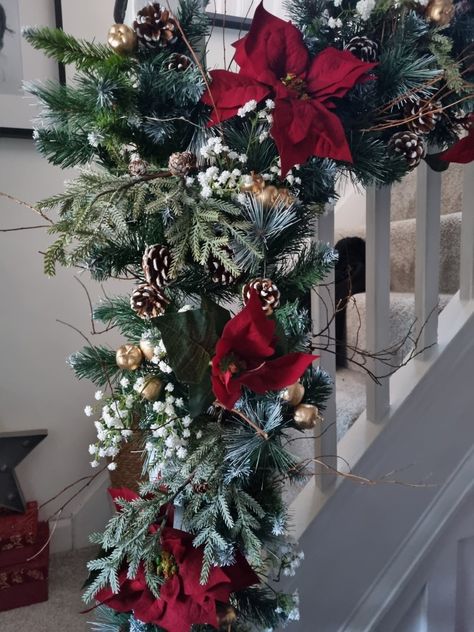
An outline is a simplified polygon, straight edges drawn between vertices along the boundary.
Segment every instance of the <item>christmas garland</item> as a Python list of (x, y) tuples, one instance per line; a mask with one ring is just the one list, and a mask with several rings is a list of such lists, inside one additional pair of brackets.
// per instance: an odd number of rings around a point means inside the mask
[[(89, 447), (94, 468), (106, 457), (111, 471), (117, 468), (120, 453), (135, 437), (142, 438), (144, 479), (139, 494), (123, 488), (112, 491), (118, 510), (103, 533), (92, 536), (102, 551), (91, 563), (86, 597), (100, 604), (96, 629), (183, 632), (272, 630), (298, 618), (298, 597), (278, 590), (278, 578), (294, 573), (302, 558), (291, 539), (284, 486), (312, 476), (311, 464), (293, 454), (292, 435), (319, 427), (331, 386), (329, 377), (317, 366), (308, 300), (309, 291), (329, 273), (337, 257), (331, 247), (313, 241), (314, 219), (334, 197), (337, 179), (346, 175), (366, 186), (396, 182), (424, 158), (435, 168), (444, 169), (450, 161), (469, 162), (473, 157), (473, 61), (474, 11), (468, 2), (447, 0), (287, 0), (291, 23), (269, 14), (260, 4), (248, 33), (235, 43), (236, 70), (206, 70), (203, 50), (211, 28), (198, 0), (181, 0), (176, 15), (155, 2), (140, 10), (132, 26), (113, 24), (106, 45), (78, 40), (57, 29), (25, 29), (26, 40), (60, 62), (76, 65), (77, 79), (73, 85), (33, 84), (27, 89), (43, 103), (43, 114), (35, 132), (38, 149), (52, 164), (82, 169), (64, 192), (40, 203), (40, 212), (57, 211), (50, 231), (56, 238), (45, 254), (45, 272), (54, 275), (56, 264), (86, 268), (94, 279), (123, 278), (135, 284), (127, 296), (104, 299), (94, 310), (94, 319), (121, 330), (125, 343), (117, 350), (91, 344), (72, 356), (69, 362), (79, 378), (89, 378), (97, 385), (96, 404), (86, 407), (86, 415), (96, 418), (97, 442)], [(425, 154), (430, 144), (439, 146), (438, 154)]]

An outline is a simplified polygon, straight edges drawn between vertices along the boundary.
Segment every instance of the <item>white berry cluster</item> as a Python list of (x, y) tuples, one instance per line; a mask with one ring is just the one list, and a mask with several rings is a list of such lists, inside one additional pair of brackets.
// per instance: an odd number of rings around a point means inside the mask
[(288, 541), (281, 546), (279, 551), (280, 559), (280, 569), (283, 575), (289, 577), (295, 576), (297, 570), (300, 566), (304, 558), (304, 552), (297, 550), (297, 544), (290, 541)]
[[(117, 465), (114, 459), (118, 454), (122, 443), (127, 441), (133, 434), (132, 426), (132, 411), (137, 397), (133, 392), (128, 392), (129, 382), (128, 378), (121, 379), (122, 393), (106, 399), (100, 390), (95, 393), (95, 399), (102, 404), (100, 410), (100, 418), (94, 422), (97, 433), (97, 443), (89, 445), (89, 454), (94, 458), (91, 462), (92, 467), (99, 467), (101, 458), (108, 458), (112, 460), (108, 465), (108, 470), (115, 470)], [(86, 416), (91, 417), (95, 412), (94, 407), (87, 405), (84, 410)]]
[[(153, 403), (154, 421), (150, 426), (151, 436), (145, 446), (149, 454), (150, 464), (157, 475), (163, 470), (170, 459), (184, 460), (188, 453), (188, 443), (191, 436), (191, 425), (193, 420), (187, 413), (185, 404), (182, 398), (173, 396), (174, 386), (171, 382), (165, 386), (165, 398)], [(202, 434), (199, 430), (195, 435), (198, 440)]]
[(356, 11), (358, 15), (362, 20), (362, 21), (366, 21), (370, 18), (371, 14), (374, 9), (376, 4), (376, 0), (359, 0), (356, 5)]

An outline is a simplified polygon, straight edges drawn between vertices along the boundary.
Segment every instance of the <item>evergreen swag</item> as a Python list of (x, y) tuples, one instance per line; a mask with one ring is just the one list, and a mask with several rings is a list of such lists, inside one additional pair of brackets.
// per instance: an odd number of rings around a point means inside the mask
[[(35, 135), (39, 151), (54, 165), (80, 167), (80, 176), (67, 184), (66, 191), (40, 203), (41, 212), (58, 211), (50, 231), (55, 237), (45, 256), (45, 273), (53, 275), (57, 264), (86, 268), (94, 279), (125, 278), (139, 283), (131, 307), (129, 296), (106, 299), (95, 308), (94, 319), (119, 329), (129, 346), (121, 351), (127, 362), (116, 365), (115, 352), (103, 346), (88, 346), (69, 360), (79, 378), (88, 378), (108, 393), (96, 392), (101, 408), (97, 444), (90, 447), (94, 467), (103, 456), (114, 461), (121, 444), (137, 431), (144, 433), (144, 471), (150, 479), (135, 497), (126, 489), (114, 492), (119, 510), (103, 532), (92, 538), (102, 549), (93, 562), (85, 598), (102, 600), (94, 631), (177, 632), (169, 617), (180, 613), (180, 629), (203, 632), (218, 628), (240, 632), (274, 629), (297, 617), (297, 596), (277, 591), (275, 580), (282, 574), (293, 574), (301, 556), (289, 539), (288, 514), (282, 495), (283, 484), (303, 479), (309, 472), (292, 452), (287, 433), (296, 426), (293, 404), (281, 397), (289, 358), (294, 356), (304, 388), (303, 402), (323, 409), (331, 384), (323, 369), (310, 367), (311, 321), (305, 305), (308, 291), (325, 277), (336, 259), (330, 247), (312, 241), (314, 218), (334, 196), (336, 179), (346, 174), (365, 186), (391, 183), (401, 178), (414, 162), (407, 151), (395, 154), (391, 138), (411, 129), (410, 112), (438, 114), (418, 142), (449, 146), (459, 138), (472, 110), (474, 12), (469, 2), (458, 2), (450, 26), (430, 21), (425, 3), (414, 0), (286, 0), (293, 27), (258, 8), (250, 34), (235, 47), (241, 74), (205, 71), (204, 44), (210, 30), (199, 0), (181, 0), (175, 17), (158, 7), (162, 32), (153, 46), (141, 38), (135, 51), (121, 54), (105, 45), (78, 40), (57, 29), (29, 28), (23, 33), (30, 43), (54, 59), (77, 67), (76, 80), (69, 85), (33, 84), (28, 89), (45, 107)], [(280, 305), (272, 313), (257, 312), (264, 295), (253, 289), (247, 307), (231, 320), (228, 301), (239, 300), (242, 286), (275, 288)], [(241, 396), (232, 410), (217, 402), (211, 388), (228, 389)], [(195, 553), (184, 563), (178, 544), (192, 537)], [(170, 507), (180, 507), (184, 532), (173, 528)], [(242, 337), (232, 350), (228, 335), (238, 330)], [(142, 268), (144, 251), (155, 253)]]

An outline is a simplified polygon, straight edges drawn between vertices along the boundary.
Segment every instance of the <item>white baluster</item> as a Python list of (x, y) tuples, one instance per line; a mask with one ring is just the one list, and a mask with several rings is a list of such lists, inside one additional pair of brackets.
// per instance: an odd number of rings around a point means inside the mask
[[(316, 287), (311, 293), (311, 306), (313, 329), (315, 333), (324, 332), (320, 339), (315, 342), (321, 346), (327, 346), (327, 350), (319, 351), (320, 359), (320, 366), (333, 378), (333, 390), (324, 413), (324, 422), (315, 429), (315, 456), (334, 469), (337, 465), (337, 437), (336, 414), (336, 384), (335, 379), (336, 367), (335, 344), (335, 322), (332, 318), (335, 309), (334, 273), (332, 271), (324, 280), (324, 287)], [(328, 206), (324, 214), (319, 217), (317, 224), (317, 240), (325, 243), (334, 244), (334, 206)], [(336, 476), (330, 474), (327, 468), (318, 464), (315, 469), (317, 484), (321, 490), (325, 490), (335, 482)], [(331, 321), (328, 327), (328, 319)]]
[(474, 299), (474, 163), (470, 163), (464, 167), (463, 206), (461, 233), (461, 253), (460, 276), (460, 294), (461, 300), (469, 300)]
[[(366, 337), (368, 351), (376, 353), (388, 348), (390, 344), (390, 207), (391, 194), (390, 187), (379, 188), (371, 187), (367, 190), (366, 207)], [(379, 385), (371, 377), (367, 376), (366, 388), (367, 404), (367, 419), (373, 422), (379, 422), (384, 418), (389, 408), (389, 378), (382, 378)], [(387, 367), (382, 364), (380, 360), (369, 357), (367, 367), (377, 378), (387, 373)]]
[(415, 313), (417, 321), (415, 330), (419, 336), (418, 346), (420, 350), (425, 349), (419, 359), (427, 358), (430, 354), (430, 347), (437, 343), (438, 335), (439, 272), (440, 268), (440, 218), (441, 196), (441, 174), (432, 170), (423, 160), (417, 170), (417, 204), (416, 227), (416, 262), (415, 285)]

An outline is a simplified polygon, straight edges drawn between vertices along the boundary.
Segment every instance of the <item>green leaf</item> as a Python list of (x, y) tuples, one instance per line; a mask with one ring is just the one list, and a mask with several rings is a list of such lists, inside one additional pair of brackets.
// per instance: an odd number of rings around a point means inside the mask
[(169, 362), (179, 381), (191, 384), (198, 384), (202, 382), (207, 371), (224, 321), (229, 319), (228, 311), (209, 301), (204, 303), (201, 309), (165, 315), (156, 320), (156, 326), (160, 332), (168, 354)]
[(208, 409), (215, 399), (212, 389), (210, 370), (207, 369), (202, 380), (199, 384), (191, 384), (189, 388), (189, 412), (192, 417), (196, 417)]

